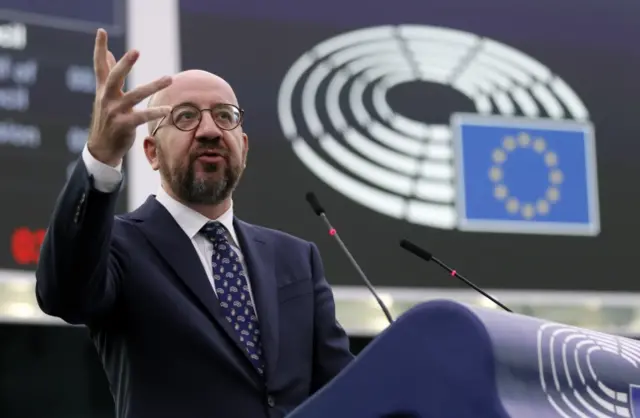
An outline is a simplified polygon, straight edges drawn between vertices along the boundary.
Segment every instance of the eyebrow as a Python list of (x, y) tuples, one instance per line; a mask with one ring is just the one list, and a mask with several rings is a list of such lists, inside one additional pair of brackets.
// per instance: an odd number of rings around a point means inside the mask
[[(198, 109), (202, 109), (201, 108), (198, 104), (188, 101), (186, 102), (182, 102), (173, 106), (173, 108), (176, 108), (182, 106), (190, 106), (194, 107)], [(236, 105), (230, 102), (218, 102), (209, 108), (211, 108), (223, 105), (231, 105), (240, 108), (239, 105)], [(205, 107), (208, 108), (210, 107)]]
[(196, 104), (192, 102), (182, 102), (173, 106), (174, 108), (184, 106), (191, 106), (195, 107), (199, 109), (200, 107)]

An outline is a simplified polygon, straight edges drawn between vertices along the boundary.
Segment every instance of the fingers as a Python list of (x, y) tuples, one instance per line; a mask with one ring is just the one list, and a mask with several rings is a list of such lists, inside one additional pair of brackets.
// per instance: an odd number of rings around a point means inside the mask
[(138, 87), (126, 93), (123, 97), (121, 102), (123, 106), (132, 107), (136, 105), (148, 97), (172, 84), (172, 78), (169, 76), (165, 76), (154, 81)]
[(107, 53), (107, 60), (109, 71), (111, 71), (116, 64), (116, 60), (115, 57), (111, 51), (109, 50)]
[(135, 50), (130, 50), (115, 64), (108, 75), (105, 85), (105, 93), (110, 96), (115, 97), (120, 92), (121, 86), (123, 86), (126, 77), (137, 60), (139, 56), (139, 52)]
[(98, 88), (103, 88), (104, 94), (103, 99), (111, 100), (117, 98), (119, 103), (108, 112), (122, 113), (116, 117), (122, 126), (129, 126), (133, 128), (142, 124), (167, 116), (171, 111), (171, 106), (160, 106), (132, 112), (131, 108), (153, 94), (171, 85), (173, 79), (168, 76), (162, 77), (152, 82), (137, 88), (123, 95), (121, 90), (124, 85), (126, 77), (139, 57), (139, 52), (135, 50), (130, 50), (117, 62), (112, 52), (108, 50), (107, 41), (107, 33), (102, 29), (97, 30), (94, 52), (94, 64), (96, 76), (96, 81)]
[(93, 60), (94, 60), (94, 70), (96, 78), (96, 82), (97, 86), (102, 86), (107, 79), (109, 72), (109, 68), (107, 60), (107, 34), (105, 30), (99, 29), (96, 35)]
[[(107, 61), (109, 69), (110, 73), (116, 64), (116, 59), (113, 53), (109, 50), (107, 54)], [(120, 91), (124, 89), (124, 79), (122, 83), (119, 87)]]
[(131, 113), (126, 115), (129, 121), (132, 126), (138, 126), (151, 121), (156, 120), (168, 115), (171, 111), (171, 106), (158, 106)]

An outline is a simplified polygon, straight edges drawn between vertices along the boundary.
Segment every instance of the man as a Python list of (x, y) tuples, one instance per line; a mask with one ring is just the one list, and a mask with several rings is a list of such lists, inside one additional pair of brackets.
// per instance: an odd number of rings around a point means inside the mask
[[(84, 153), (58, 200), (44, 243), (37, 272), (36, 296), (42, 311), (73, 324), (87, 324), (102, 360), (115, 401), (117, 417), (154, 418), (251, 418), (284, 416), (338, 374), (352, 359), (346, 334), (336, 320), (332, 293), (323, 275), (321, 259), (315, 245), (287, 234), (245, 223), (234, 216), (231, 195), (245, 167), (249, 141), (241, 126), (243, 113), (230, 86), (220, 78), (202, 71), (187, 71), (170, 78), (164, 77), (125, 93), (120, 90), (139, 53), (130, 50), (118, 63), (107, 49), (107, 32), (98, 30), (94, 54), (97, 89), (90, 134)], [(114, 218), (114, 208), (122, 178), (120, 162), (135, 140), (135, 127), (149, 122), (150, 134), (144, 141), (144, 150), (153, 169), (160, 171), (162, 188), (134, 212)], [(138, 111), (132, 108), (151, 95), (149, 108)]]

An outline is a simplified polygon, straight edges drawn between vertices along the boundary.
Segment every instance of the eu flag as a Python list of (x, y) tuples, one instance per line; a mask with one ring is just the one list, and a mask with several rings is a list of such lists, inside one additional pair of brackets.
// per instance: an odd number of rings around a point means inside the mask
[(593, 129), (591, 124), (571, 121), (457, 114), (452, 118), (456, 155), (457, 191), (457, 210), (460, 230), (493, 232), (534, 233), (557, 235), (597, 235), (600, 230), (598, 200), (596, 162)]

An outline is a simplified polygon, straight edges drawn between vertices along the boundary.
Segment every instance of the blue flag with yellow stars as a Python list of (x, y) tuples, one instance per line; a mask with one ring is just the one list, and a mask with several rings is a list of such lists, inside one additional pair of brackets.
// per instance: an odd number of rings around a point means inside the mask
[(493, 232), (534, 233), (556, 235), (597, 235), (600, 231), (595, 150), (593, 128), (590, 123), (554, 120), (457, 114), (452, 119), (456, 154), (457, 192), (457, 210), (460, 230)]

